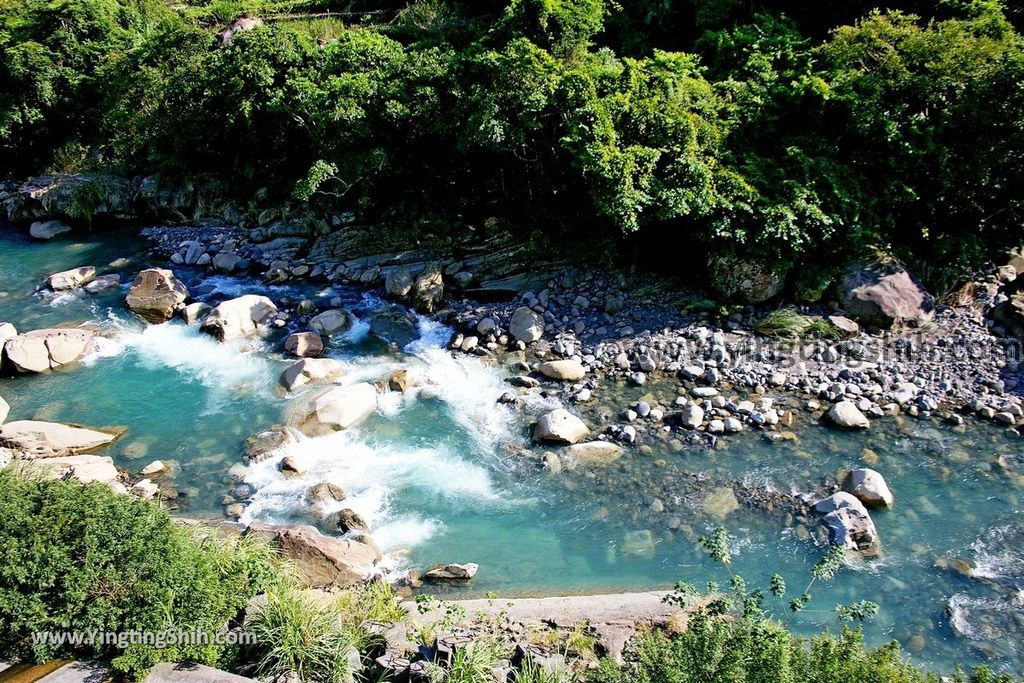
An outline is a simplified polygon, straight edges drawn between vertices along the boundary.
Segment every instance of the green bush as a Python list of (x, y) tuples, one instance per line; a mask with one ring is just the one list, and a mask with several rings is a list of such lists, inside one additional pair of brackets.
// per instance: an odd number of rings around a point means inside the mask
[(59, 657), (112, 659), (116, 668), (138, 677), (158, 661), (192, 661), (213, 665), (229, 665), (237, 649), (215, 643), (178, 645), (161, 649), (138, 643), (119, 651), (113, 644), (52, 645), (32, 642), (33, 632), (164, 632), (169, 630), (221, 632), (254, 595), (277, 576), (276, 559), (266, 544), (251, 537), (227, 541), (199, 525), (176, 523), (161, 506), (116, 493), (105, 485), (27, 478), (17, 474), (13, 466), (0, 471), (0, 651), (34, 662)]

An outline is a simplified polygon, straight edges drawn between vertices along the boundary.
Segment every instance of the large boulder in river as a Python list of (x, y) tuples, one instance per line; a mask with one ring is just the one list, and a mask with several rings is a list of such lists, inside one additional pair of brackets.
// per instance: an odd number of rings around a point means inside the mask
[(49, 276), (47, 280), (47, 286), (54, 291), (60, 291), (74, 289), (94, 279), (96, 272), (96, 268), (92, 266), (83, 266), (56, 273)]
[(870, 421), (857, 407), (852, 401), (845, 400), (834, 403), (825, 416), (828, 422), (837, 427), (844, 429), (865, 429), (870, 427)]
[(201, 330), (222, 341), (258, 334), (261, 326), (267, 323), (277, 314), (278, 309), (270, 299), (264, 296), (249, 294), (222, 302), (211, 311), (202, 322)]
[(838, 492), (816, 503), (813, 507), (813, 511), (822, 516), (822, 523), (828, 532), (830, 542), (865, 557), (877, 556), (880, 552), (880, 543), (876, 528), (865, 505), (849, 492)]
[(568, 448), (571, 459), (576, 463), (583, 466), (602, 465), (607, 465), (619, 459), (624, 453), (624, 448), (610, 441), (591, 441), (572, 445)]
[(575, 444), (588, 436), (590, 431), (581, 419), (563, 409), (559, 408), (541, 416), (535, 426), (534, 431), (535, 440), (548, 443)]
[(351, 314), (342, 309), (329, 309), (319, 314), (310, 320), (308, 327), (310, 330), (329, 338), (348, 331), (352, 327), (353, 321)]
[(136, 277), (126, 297), (127, 307), (150, 323), (159, 324), (168, 321), (189, 296), (186, 286), (168, 269), (153, 268), (141, 271)]
[(86, 453), (108, 445), (116, 439), (117, 435), (101, 431), (58, 423), (30, 420), (21, 420), (4, 424), (0, 430), (0, 443), (6, 447), (23, 451), (30, 457), (48, 457)]
[(293, 364), (283, 371), (280, 380), (281, 385), (288, 391), (294, 391), (310, 383), (314, 383), (334, 381), (343, 375), (343, 367), (339, 361), (328, 358), (305, 358)]
[(7, 418), (10, 411), (10, 407), (8, 403), (0, 395), (0, 426), (2, 426), (4, 422)]
[(408, 296), (413, 287), (415, 281), (410, 271), (406, 268), (402, 267), (389, 271), (385, 279), (385, 291), (390, 296), (399, 299), (403, 299)]
[(375, 546), (357, 540), (337, 538), (324, 535), (313, 527), (304, 525), (283, 525), (251, 524), (245, 533), (254, 533), (268, 538), (294, 565), (302, 583), (310, 587), (320, 588), (343, 587), (363, 582), (374, 572), (375, 566), (381, 559), (381, 554)]
[(537, 368), (540, 373), (548, 378), (562, 381), (577, 381), (583, 379), (586, 374), (586, 370), (580, 362), (575, 360), (556, 360), (543, 363)]
[(361, 383), (352, 385), (335, 387), (313, 398), (309, 403), (309, 411), (301, 421), (299, 428), (306, 435), (317, 436), (336, 431), (348, 429), (372, 415), (377, 409), (377, 392), (374, 386), (368, 383)]
[(542, 315), (525, 306), (521, 306), (514, 311), (509, 324), (509, 332), (514, 338), (527, 344), (537, 341), (543, 336), (544, 330), (544, 319)]
[(855, 264), (847, 269), (839, 285), (838, 294), (839, 302), (846, 315), (860, 323), (886, 329), (907, 325), (919, 326), (933, 319), (935, 306), (933, 298), (916, 278), (912, 276), (900, 262), (894, 259), (888, 258), (864, 263)]
[(894, 497), (886, 482), (880, 473), (871, 469), (865, 468), (851, 471), (845, 478), (843, 484), (843, 490), (853, 495), (868, 507), (893, 507)]
[(30, 331), (14, 336), (6, 341), (3, 348), (6, 364), (10, 364), (17, 372), (30, 373), (37, 373), (64, 367), (81, 359), (90, 350), (94, 333), (88, 330), (73, 328), (55, 328)]
[(417, 276), (412, 288), (411, 295), (413, 306), (418, 310), (424, 313), (431, 313), (440, 306), (443, 298), (444, 290), (442, 269), (439, 265), (433, 264), (428, 266)]
[(32, 238), (43, 240), (48, 240), (59, 235), (71, 232), (72, 228), (67, 224), (59, 220), (35, 221), (30, 226), (29, 233)]
[(285, 352), (293, 356), (304, 358), (314, 358), (319, 356), (323, 353), (324, 348), (321, 336), (314, 332), (297, 332), (288, 336), (284, 343)]

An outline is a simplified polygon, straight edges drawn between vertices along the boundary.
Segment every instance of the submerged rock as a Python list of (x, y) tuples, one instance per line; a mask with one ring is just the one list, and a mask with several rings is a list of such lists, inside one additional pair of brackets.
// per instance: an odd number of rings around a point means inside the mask
[(153, 268), (141, 271), (134, 281), (126, 297), (127, 307), (150, 323), (159, 324), (168, 321), (189, 296), (187, 288), (174, 274), (172, 270)]
[(577, 417), (564, 409), (559, 408), (540, 417), (534, 428), (534, 439), (541, 442), (568, 444), (575, 444), (587, 436), (590, 432), (589, 428)]
[(420, 337), (417, 318), (411, 313), (403, 309), (397, 308), (377, 312), (371, 320), (370, 333), (388, 344), (393, 344), (399, 348), (403, 348)]
[(328, 358), (304, 358), (285, 369), (280, 378), (280, 384), (288, 391), (294, 391), (310, 383), (329, 382), (340, 378), (344, 373), (343, 366), (339, 361)]
[(78, 361), (89, 351), (94, 335), (92, 331), (75, 328), (55, 328), (30, 331), (14, 336), (6, 341), (3, 348), (6, 359), (18, 372), (35, 373), (58, 369)]
[(719, 520), (723, 520), (730, 514), (739, 508), (740, 504), (732, 488), (723, 486), (713, 489), (706, 498), (702, 506), (703, 510), (711, 516)]
[(868, 507), (893, 507), (894, 497), (882, 475), (873, 469), (864, 468), (851, 471), (844, 479), (843, 490), (853, 495)]
[(4, 424), (0, 433), (0, 444), (23, 451), (30, 457), (49, 457), (85, 453), (106, 446), (117, 438), (115, 434), (58, 423), (32, 420), (21, 420)]
[(201, 329), (222, 341), (254, 335), (260, 332), (260, 327), (265, 324), (277, 314), (278, 309), (268, 297), (257, 295), (243, 295), (243, 296), (220, 303), (204, 319)]
[(569, 446), (569, 454), (576, 463), (582, 465), (607, 465), (619, 459), (625, 453), (624, 448), (612, 442), (604, 441), (593, 441), (580, 443)]
[(47, 286), (54, 291), (61, 291), (73, 289), (91, 281), (95, 276), (96, 272), (96, 268), (92, 266), (82, 266), (76, 268), (56, 273), (49, 276), (47, 280)]
[(354, 540), (325, 536), (313, 527), (305, 525), (283, 525), (251, 524), (246, 531), (266, 537), (293, 563), (303, 584), (317, 588), (342, 587), (360, 583), (371, 575), (381, 558), (380, 551), (372, 545)]

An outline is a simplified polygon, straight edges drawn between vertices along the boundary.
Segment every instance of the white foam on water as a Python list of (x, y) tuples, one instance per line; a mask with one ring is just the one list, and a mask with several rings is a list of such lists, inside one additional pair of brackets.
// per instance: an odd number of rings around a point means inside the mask
[[(301, 437), (298, 442), (280, 449), (272, 457), (249, 467), (245, 480), (257, 489), (242, 518), (243, 523), (254, 521), (282, 521), (292, 517), (308, 517), (309, 507), (305, 498), (308, 488), (320, 482), (334, 482), (346, 490), (347, 498), (324, 511), (329, 512), (343, 507), (352, 509), (369, 524), (374, 541), (385, 551), (419, 545), (443, 527), (439, 519), (395, 510), (395, 501), (410, 496), (431, 501), (446, 509), (463, 505), (502, 505), (484, 468), (465, 461), (443, 449), (428, 449), (389, 444), (373, 444), (362, 440), (364, 435), (356, 429), (314, 438)], [(279, 463), (284, 456), (292, 458), (304, 472), (298, 476), (284, 478), (279, 471)]]
[(82, 361), (88, 365), (118, 357), (134, 359), (141, 366), (148, 369), (169, 368), (182, 375), (185, 380), (200, 383), (208, 389), (207, 414), (221, 409), (239, 393), (266, 394), (269, 398), (275, 374), (275, 365), (260, 354), (244, 351), (240, 344), (222, 343), (192, 327), (175, 322), (137, 327), (133, 321), (126, 321), (111, 314), (105, 327), (111, 333), (94, 338), (90, 352)]

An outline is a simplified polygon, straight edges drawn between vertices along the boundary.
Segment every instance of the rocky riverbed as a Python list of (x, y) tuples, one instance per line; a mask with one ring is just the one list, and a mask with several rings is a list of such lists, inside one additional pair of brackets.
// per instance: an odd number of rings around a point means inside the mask
[[(762, 325), (777, 303), (709, 310), (699, 293), (650, 284), (648, 279), (548, 261), (534, 271), (506, 258), (523, 247), (504, 241), (489, 252), (444, 255), (417, 250), (360, 255), (355, 235), (366, 234), (354, 217), (341, 217), (324, 236), (261, 213), (254, 226), (152, 227), (142, 232), (155, 250), (130, 260), (93, 260), (61, 245), (68, 232), (35, 226), (39, 240), (52, 232), (60, 266), (13, 284), (21, 316), (14, 330), (6, 326), (3, 395), (11, 396), (12, 419), (0, 432), (8, 448), (38, 454), (55, 475), (104, 480), (196, 516), (224, 514), (273, 539), (301, 562), (312, 585), (330, 586), (378, 573), (418, 586), (417, 568), (439, 583), (431, 589), (456, 595), (495, 588), (517, 592), (614, 589), (665, 586), (685, 572), (705, 573), (695, 537), (719, 523), (737, 531), (752, 568), (800, 566), (826, 541), (839, 542), (869, 562), (851, 578), (850, 589), (884, 602), (882, 631), (932, 651), (956, 652), (964, 637), (985, 657), (1013, 662), (1019, 653), (997, 646), (1015, 626), (983, 606), (1016, 604), (1003, 589), (987, 594), (971, 544), (1019, 510), (1024, 471), (1016, 443), (1021, 412), (1012, 328), (1016, 256), (948, 301), (936, 303), (904, 269), (890, 262), (854, 264), (846, 278), (854, 287), (835, 301), (792, 312), (814, 333), (783, 340)], [(74, 373), (102, 370), (103, 380), (139, 389), (150, 382), (168, 411), (165, 418), (101, 398), (103, 390), (69, 401)], [(878, 573), (906, 587), (932, 582), (957, 600), (894, 595), (875, 586)], [(78, 421), (93, 428), (69, 433), (61, 428)], [(167, 429), (169, 419), (184, 420), (187, 430)], [(961, 548), (943, 537), (968, 533)], [(936, 490), (957, 499), (935, 501)], [(174, 401), (187, 383), (189, 398)]]

